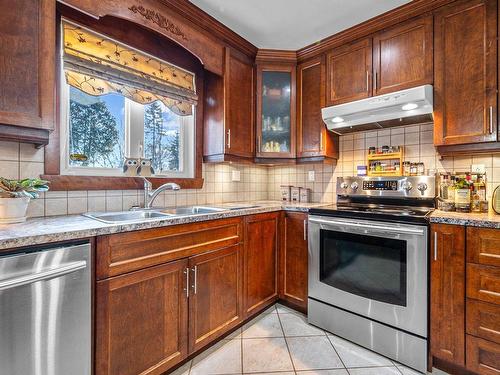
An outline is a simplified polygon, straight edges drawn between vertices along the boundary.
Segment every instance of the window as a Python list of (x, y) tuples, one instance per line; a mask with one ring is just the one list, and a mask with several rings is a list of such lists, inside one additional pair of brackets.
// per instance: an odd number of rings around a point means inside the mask
[(185, 178), (194, 178), (195, 148), (195, 106), (197, 99), (194, 84), (194, 74), (73, 23), (64, 21), (63, 26), (64, 41), (61, 98), (61, 174), (96, 176), (132, 176), (136, 174), (124, 170), (123, 165), (126, 158), (144, 158), (151, 159), (152, 175), (160, 177)]

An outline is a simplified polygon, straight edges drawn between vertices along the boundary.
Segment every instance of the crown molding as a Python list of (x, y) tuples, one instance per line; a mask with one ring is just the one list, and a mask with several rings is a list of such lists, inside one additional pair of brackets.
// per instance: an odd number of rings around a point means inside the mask
[(264, 49), (258, 49), (256, 57), (256, 63), (262, 62), (283, 63), (291, 63), (295, 64), (297, 61), (297, 52), (295, 51), (286, 50)]
[(391, 10), (345, 30), (298, 50), (297, 55), (298, 61), (303, 61), (325, 52), (330, 49), (369, 35), (407, 20), (424, 14), (457, 0), (414, 0), (411, 2)]
[(258, 51), (257, 47), (239, 35), (195, 5), (187, 0), (158, 0), (162, 3), (177, 13), (197, 26), (208, 32), (231, 47), (236, 49), (248, 56), (254, 59)]

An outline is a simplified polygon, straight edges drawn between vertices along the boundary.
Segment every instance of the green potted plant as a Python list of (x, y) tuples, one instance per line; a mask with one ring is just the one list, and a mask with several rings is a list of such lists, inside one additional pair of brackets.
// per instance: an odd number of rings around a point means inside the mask
[(48, 181), (42, 180), (38, 178), (17, 180), (7, 179), (0, 176), (0, 223), (16, 223), (26, 221), (26, 214), (29, 202), (33, 198), (38, 198), (40, 192), (48, 191)]

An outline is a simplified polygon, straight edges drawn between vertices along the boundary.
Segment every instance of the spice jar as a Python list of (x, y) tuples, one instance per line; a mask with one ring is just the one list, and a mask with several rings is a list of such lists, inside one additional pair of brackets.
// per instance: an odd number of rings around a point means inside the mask
[(419, 162), (417, 166), (417, 173), (420, 177), (421, 176), (425, 174), (425, 167), (423, 162)]

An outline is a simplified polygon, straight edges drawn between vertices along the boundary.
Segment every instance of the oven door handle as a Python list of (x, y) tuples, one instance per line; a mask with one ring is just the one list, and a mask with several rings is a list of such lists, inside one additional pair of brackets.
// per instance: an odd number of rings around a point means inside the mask
[(351, 222), (344, 222), (332, 220), (326, 220), (314, 218), (310, 218), (309, 221), (313, 223), (328, 225), (332, 226), (336, 226), (340, 228), (345, 227), (349, 227), (353, 228), (362, 229), (366, 231), (366, 233), (373, 232), (379, 232), (381, 231), (391, 233), (401, 234), (420, 235), (424, 235), (424, 229), (415, 229), (409, 228), (395, 227), (376, 225), (370, 225)]

